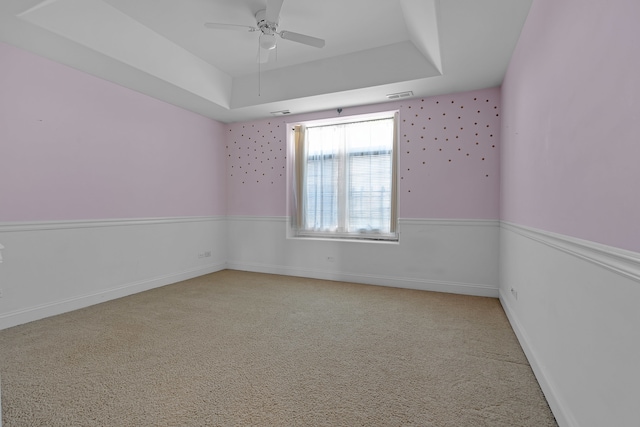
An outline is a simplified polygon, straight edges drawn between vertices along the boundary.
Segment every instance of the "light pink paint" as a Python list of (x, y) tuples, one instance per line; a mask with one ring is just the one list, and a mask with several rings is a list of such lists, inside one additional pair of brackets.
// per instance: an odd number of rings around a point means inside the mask
[(579, 0), (551, 1), (535, 1), (508, 69), (503, 86), (502, 200), (501, 217), (508, 221), (635, 251), (640, 251), (640, 198), (638, 191), (640, 176), (640, 59), (638, 54), (640, 3), (632, 0), (619, 0), (612, 2), (589, 2), (588, 7)]
[[(1, 43), (0, 55), (5, 66), (0, 69), (0, 124), (0, 221), (28, 221), (218, 215), (227, 213), (233, 215), (286, 216), (286, 122), (336, 116), (336, 111), (224, 125)], [(466, 93), (344, 109), (342, 116), (397, 109), (400, 113), (400, 216), (407, 218), (459, 218), (498, 219), (499, 139), (499, 88)]]
[(400, 105), (400, 164), (399, 177), (400, 217), (409, 218), (498, 219), (499, 212), (500, 90), (496, 88), (414, 100)]
[(0, 190), (0, 221), (33, 221), (221, 215), (226, 213), (225, 153), (224, 149), (225, 125), (7, 45), (0, 42)]
[[(494, 88), (479, 91), (344, 109), (341, 116), (392, 110), (400, 110), (399, 216), (406, 218), (452, 218), (497, 219), (499, 212), (499, 171), (500, 91)], [(229, 125), (227, 142), (228, 210), (229, 215), (268, 216), (286, 216), (286, 123), (338, 116), (334, 111), (233, 124)]]
[(284, 216), (286, 211), (286, 121), (280, 118), (265, 120), (230, 124), (227, 133), (227, 180), (228, 186), (227, 211), (229, 215), (268, 216)]

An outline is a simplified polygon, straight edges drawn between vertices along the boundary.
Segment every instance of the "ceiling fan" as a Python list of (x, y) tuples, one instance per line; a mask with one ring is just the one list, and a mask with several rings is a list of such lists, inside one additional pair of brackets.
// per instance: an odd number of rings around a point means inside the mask
[(259, 10), (255, 15), (256, 23), (255, 27), (251, 26), (219, 23), (205, 23), (205, 27), (212, 29), (231, 30), (249, 32), (260, 32), (259, 43), (259, 55), (258, 60), (261, 64), (269, 61), (269, 54), (276, 46), (276, 35), (283, 39), (299, 43), (318, 48), (322, 48), (325, 44), (325, 40), (318, 38), (294, 32), (282, 30), (278, 32), (279, 16), (284, 0), (267, 0), (266, 9)]

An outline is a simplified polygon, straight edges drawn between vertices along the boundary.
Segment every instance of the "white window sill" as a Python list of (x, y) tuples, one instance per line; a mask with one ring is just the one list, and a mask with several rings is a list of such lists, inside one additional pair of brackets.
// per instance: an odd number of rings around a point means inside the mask
[(325, 236), (299, 235), (294, 235), (290, 236), (286, 236), (288, 240), (313, 241), (338, 242), (359, 243), (387, 244), (394, 245), (399, 245), (399, 239), (387, 239), (383, 238), (379, 239), (364, 237), (363, 238), (349, 237), (338, 236), (334, 237)]

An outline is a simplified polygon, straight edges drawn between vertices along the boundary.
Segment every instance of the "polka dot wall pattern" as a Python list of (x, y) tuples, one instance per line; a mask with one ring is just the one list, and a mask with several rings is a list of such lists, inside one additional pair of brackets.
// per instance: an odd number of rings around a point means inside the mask
[(498, 88), (443, 96), (414, 99), (400, 103), (399, 180), (401, 217), (480, 218), (498, 218), (499, 165), (500, 95)]
[[(500, 91), (495, 88), (458, 94), (406, 100), (363, 107), (345, 108), (341, 116), (391, 110), (399, 110), (399, 217), (404, 218), (452, 218), (497, 219), (499, 214), (499, 161)], [(286, 216), (286, 120), (301, 120), (294, 115), (286, 119), (276, 118), (228, 125), (226, 142), (227, 170), (227, 197), (228, 215)], [(337, 116), (333, 111), (317, 115), (330, 117)], [(314, 114), (302, 116), (304, 120), (316, 118)]]
[(285, 212), (286, 160), (286, 123), (282, 120), (273, 119), (253, 122), (236, 123), (229, 126), (226, 144), (227, 162), (228, 203), (231, 213), (271, 215), (279, 215)]

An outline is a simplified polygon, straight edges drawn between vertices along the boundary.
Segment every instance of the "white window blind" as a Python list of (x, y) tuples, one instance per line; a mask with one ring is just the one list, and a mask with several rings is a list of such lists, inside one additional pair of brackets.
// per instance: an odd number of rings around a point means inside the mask
[(397, 240), (396, 225), (396, 164), (396, 115), (391, 113), (383, 117), (360, 119), (356, 117), (347, 122), (297, 125), (295, 129), (295, 190), (295, 220), (296, 235)]

